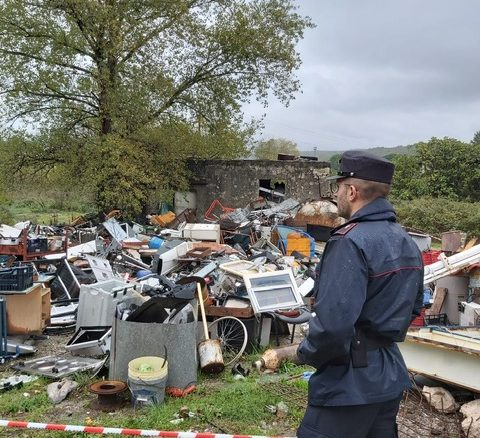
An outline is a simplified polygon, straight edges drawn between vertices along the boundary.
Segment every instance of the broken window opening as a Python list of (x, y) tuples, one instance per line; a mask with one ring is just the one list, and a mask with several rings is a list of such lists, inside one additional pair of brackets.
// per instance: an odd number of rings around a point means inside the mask
[(272, 187), (272, 183), (270, 179), (259, 179), (259, 196), (260, 196), (267, 200), (275, 202), (282, 202), (285, 198), (285, 183), (281, 182), (274, 182)]

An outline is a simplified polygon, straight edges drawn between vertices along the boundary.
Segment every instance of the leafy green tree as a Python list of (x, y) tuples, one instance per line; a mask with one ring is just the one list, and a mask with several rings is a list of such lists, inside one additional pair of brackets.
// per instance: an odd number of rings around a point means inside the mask
[[(165, 157), (181, 160), (187, 156), (213, 157), (217, 158), (245, 156), (255, 125), (243, 123), (242, 104), (255, 98), (266, 105), (268, 95), (273, 94), (283, 103), (288, 103), (300, 85), (295, 73), (301, 62), (295, 47), (305, 29), (312, 26), (311, 19), (298, 15), (293, 0), (152, 0), (0, 0), (0, 92), (4, 100), (1, 119), (4, 123), (36, 127), (37, 138), (26, 137), (27, 148), (15, 147), (9, 152), (14, 170), (25, 175), (41, 172), (68, 176), (79, 185), (83, 175), (96, 183), (96, 198), (101, 205), (125, 205), (126, 190), (132, 188), (135, 170), (140, 178), (128, 211), (137, 210), (147, 195), (146, 190), (171, 187), (162, 177), (162, 183), (152, 183), (152, 176), (163, 158), (162, 167), (175, 168)], [(135, 162), (135, 156), (141, 158), (148, 169), (140, 169)], [(116, 189), (107, 187), (108, 181), (117, 181)], [(119, 181), (123, 175), (129, 183), (126, 188)], [(114, 162), (90, 162), (87, 157)], [(153, 148), (151, 139), (163, 140)], [(124, 152), (124, 157), (114, 151), (115, 147)], [(173, 183), (177, 179), (168, 171)]]
[(293, 74), (301, 63), (295, 45), (311, 22), (297, 14), (291, 0), (169, 0), (160, 2), (155, 0), (34, 0), (1, 0), (0, 5), (0, 85), (6, 99), (6, 114), (10, 119), (37, 122), (49, 127), (61, 127), (78, 134), (131, 134), (141, 128), (158, 125), (174, 119), (191, 123), (203, 131), (221, 125), (238, 126), (242, 119), (241, 104), (254, 96), (265, 103), (270, 90), (283, 102), (288, 102), (300, 86)]
[(299, 151), (297, 146), (295, 142), (288, 140), (284, 138), (273, 138), (268, 140), (259, 142), (254, 149), (254, 155), (256, 159), (263, 160), (277, 160), (278, 153), (279, 154), (293, 155), (297, 156), (299, 155)]
[(398, 156), (394, 160), (396, 168), (392, 190), (392, 196), (401, 199), (411, 199), (424, 196), (472, 201), (480, 201), (480, 145), (464, 143), (458, 140), (450, 138), (439, 139), (434, 137), (428, 142), (421, 142), (414, 145), (414, 154)]
[(472, 140), (471, 143), (475, 145), (480, 144), (480, 131), (476, 131)]
[(341, 153), (337, 153), (337, 154), (332, 155), (329, 161), (330, 163), (331, 175), (336, 174), (339, 172), (340, 168), (340, 159), (342, 154)]

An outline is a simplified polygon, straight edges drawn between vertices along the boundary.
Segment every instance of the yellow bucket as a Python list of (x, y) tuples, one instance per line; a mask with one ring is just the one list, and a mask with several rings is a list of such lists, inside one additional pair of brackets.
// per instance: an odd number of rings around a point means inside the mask
[(168, 362), (164, 358), (155, 356), (144, 356), (131, 360), (128, 364), (128, 376), (137, 379), (147, 382), (161, 379), (167, 376), (168, 370)]
[(168, 363), (164, 358), (153, 356), (146, 356), (134, 359), (128, 363), (128, 385), (132, 393), (134, 405), (139, 400), (143, 400), (148, 399), (148, 404), (160, 404), (164, 402), (165, 390), (168, 372)]

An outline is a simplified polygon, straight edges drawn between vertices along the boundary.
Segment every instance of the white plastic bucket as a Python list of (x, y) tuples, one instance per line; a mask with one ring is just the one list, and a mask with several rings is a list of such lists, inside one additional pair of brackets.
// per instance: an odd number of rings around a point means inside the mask
[(164, 401), (166, 384), (168, 375), (168, 363), (164, 358), (155, 356), (145, 356), (134, 359), (128, 363), (128, 385), (132, 395), (133, 404), (141, 403), (146, 404), (162, 404)]

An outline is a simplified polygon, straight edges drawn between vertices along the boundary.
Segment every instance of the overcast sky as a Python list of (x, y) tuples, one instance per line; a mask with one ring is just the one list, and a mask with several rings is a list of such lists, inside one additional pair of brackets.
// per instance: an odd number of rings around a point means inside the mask
[(405, 145), (436, 137), (450, 136), (468, 142), (480, 127), (480, 0), (297, 0), (302, 14), (310, 16), (317, 27), (306, 31), (304, 39), (298, 46), (303, 62), (298, 75), (303, 84), (302, 91), (287, 109), (272, 98), (267, 110), (255, 103), (246, 107), (246, 115), (258, 117), (266, 112), (265, 127), (260, 138), (284, 137), (295, 141), (301, 150), (327, 150)]

